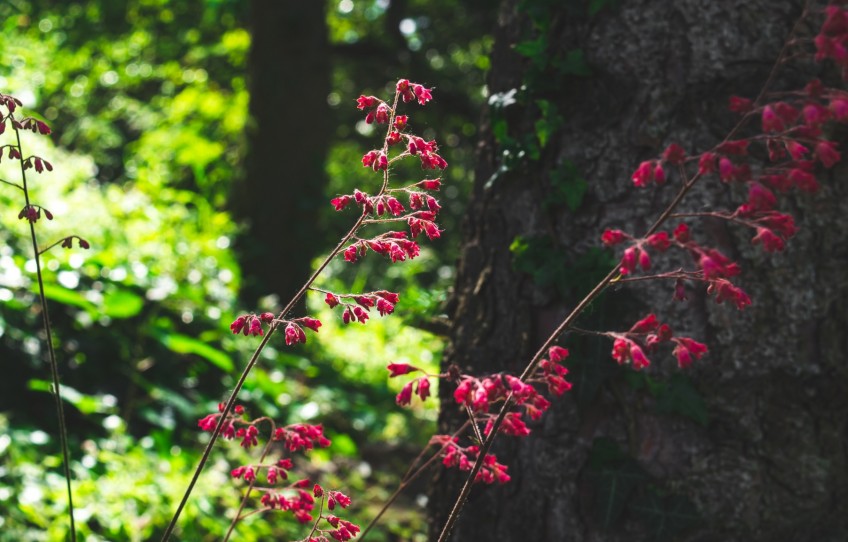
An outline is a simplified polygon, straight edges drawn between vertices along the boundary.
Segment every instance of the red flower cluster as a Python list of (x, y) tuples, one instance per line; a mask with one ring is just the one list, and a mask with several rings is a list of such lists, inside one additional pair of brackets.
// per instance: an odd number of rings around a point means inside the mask
[[(475, 445), (464, 447), (459, 446), (457, 438), (444, 435), (435, 435), (430, 444), (442, 446), (442, 462), (445, 467), (457, 467), (462, 471), (470, 471), (479, 455), (479, 447)], [(488, 484), (498, 483), (503, 484), (510, 481), (510, 477), (507, 473), (508, 467), (497, 462), (495, 454), (487, 454), (484, 458), (482, 466), (475, 478), (475, 482), (481, 482)]]
[[(331, 309), (341, 304), (344, 308), (342, 317), (345, 324), (356, 321), (364, 324), (368, 320), (370, 309), (375, 307), (381, 316), (385, 316), (392, 313), (399, 300), (399, 294), (383, 290), (361, 294), (336, 294), (327, 292), (324, 300)], [(347, 303), (342, 300), (351, 299), (355, 303)]]
[(614, 339), (612, 353), (612, 357), (620, 364), (631, 363), (634, 369), (639, 370), (649, 366), (650, 361), (644, 352), (654, 353), (662, 343), (674, 342), (676, 346), (673, 352), (677, 358), (679, 367), (684, 368), (688, 367), (694, 359), (700, 359), (707, 351), (707, 346), (690, 338), (682, 337), (675, 337), (670, 326), (659, 322), (654, 314), (650, 314), (634, 324), (628, 332), (622, 333), (608, 333), (610, 337)]

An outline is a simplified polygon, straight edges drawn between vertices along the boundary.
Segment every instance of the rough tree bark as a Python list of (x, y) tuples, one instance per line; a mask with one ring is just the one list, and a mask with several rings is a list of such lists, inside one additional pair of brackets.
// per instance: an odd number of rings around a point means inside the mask
[[(712, 235), (716, 246), (739, 261), (744, 270), (740, 283), (755, 303), (743, 313), (697, 294), (688, 303), (671, 305), (670, 284), (645, 284), (629, 290), (631, 302), (609, 318), (610, 329), (623, 329), (650, 310), (684, 334), (707, 342), (711, 353), (686, 373), (705, 402), (709, 422), (702, 426), (686, 416), (658, 413), (653, 396), (622, 381), (609, 380), (583, 405), (570, 394), (555, 403), (528, 439), (501, 438), (494, 448), (515, 479), (503, 487), (475, 488), (451, 540), (536, 540), (611, 541), (663, 539), (630, 507), (615, 524), (604, 526), (597, 518), (597, 484), (588, 461), (593, 443), (603, 436), (620, 445), (661, 493), (692, 501), (700, 521), (677, 533), (665, 531), (666, 539), (707, 541), (848, 540), (848, 373), (846, 369), (848, 284), (844, 270), (848, 260), (844, 232), (848, 226), (848, 192), (842, 168), (832, 172), (817, 195), (790, 196), (781, 204), (794, 214), (801, 230), (781, 255), (767, 256), (750, 245), (750, 233), (711, 223), (697, 225), (699, 235)], [(697, 153), (721, 140), (736, 120), (726, 109), (728, 95), (756, 96), (802, 6), (796, 0), (629, 0), (592, 18), (567, 16), (564, 2), (550, 20), (560, 50), (583, 49), (593, 75), (572, 81), (553, 97), (566, 121), (535, 166), (511, 173), (486, 187), (501, 158), (489, 127), (484, 127), (475, 184), (463, 234), (463, 245), (452, 308), (451, 344), (444, 361), (474, 374), (519, 370), (576, 300), (558, 298), (513, 268), (509, 247), (515, 236), (553, 236), (558, 251), (577, 255), (599, 244), (599, 234), (608, 226), (641, 233), (673, 194), (670, 189), (636, 191), (629, 180), (636, 163), (654, 157), (671, 141)], [(529, 23), (515, 0), (506, 0), (501, 7), (489, 84), (491, 94), (520, 87), (528, 63), (510, 47), (521, 39)], [(551, 170), (566, 159), (572, 162), (588, 181), (588, 192), (577, 210), (551, 213), (543, 205)], [(430, 502), (432, 539), (436, 538), (459, 489), (459, 478), (442, 470), (434, 482)], [(689, 196), (686, 209), (736, 208), (741, 193), (711, 180)], [(451, 397), (452, 385), (442, 385), (440, 431), (447, 432), (463, 419)], [(661, 380), (678, 371), (669, 353), (666, 360), (655, 359), (651, 377)], [(594, 354), (583, 349), (584, 363), (608, 363), (610, 344), (603, 344)], [(518, 106), (509, 126), (529, 126), (534, 117)], [(645, 486), (627, 497), (638, 505), (649, 497)], [(801, 86), (811, 74), (790, 70), (788, 77)]]
[(240, 240), (238, 247), (246, 277), (243, 294), (247, 301), (254, 301), (260, 295), (276, 293), (284, 303), (291, 298), (308, 274), (311, 260), (316, 249), (314, 227), (317, 210), (323, 203), (323, 190), (326, 184), (324, 165), (331, 128), (330, 112), (326, 99), (330, 85), (329, 48), (323, 2), (252, 0), (250, 22), (252, 42), (249, 60), (250, 99), (249, 152), (246, 162), (246, 179), (236, 187), (233, 206), (237, 217), (247, 220), (247, 230)]

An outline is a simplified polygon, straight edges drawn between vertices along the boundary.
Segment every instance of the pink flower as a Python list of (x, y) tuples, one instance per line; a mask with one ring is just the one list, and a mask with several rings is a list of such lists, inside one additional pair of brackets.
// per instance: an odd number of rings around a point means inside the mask
[(559, 363), (568, 357), (569, 351), (565, 348), (558, 346), (554, 346), (549, 349), (548, 353), (551, 363)]
[(675, 143), (671, 143), (665, 150), (662, 157), (664, 161), (676, 165), (682, 165), (685, 161), (685, 152), (683, 148), (679, 145)]
[(357, 259), (357, 247), (355, 244), (349, 246), (344, 252), (344, 257), (345, 261), (351, 262), (355, 262)]
[(841, 155), (836, 149), (837, 143), (830, 141), (821, 141), (816, 146), (815, 151), (815, 155), (824, 166), (826, 168), (830, 168), (832, 167), (841, 160)]
[(391, 363), (386, 367), (390, 372), (390, 378), (407, 374), (411, 372), (418, 371), (419, 369), (409, 364), (403, 363)]
[(421, 377), (416, 381), (418, 384), (416, 390), (417, 394), (422, 401), (425, 401), (430, 395), (430, 383), (428, 377)]
[(631, 246), (624, 251), (620, 266), (620, 274), (625, 275), (632, 273), (636, 267), (638, 256), (637, 247)]
[(426, 88), (418, 83), (413, 86), (413, 91), (420, 105), (424, 105), (432, 99), (431, 90)]
[(653, 314), (649, 314), (644, 318), (639, 321), (632, 326), (630, 330), (631, 333), (644, 333), (656, 330), (659, 324), (655, 315)]
[(700, 359), (708, 350), (705, 345), (689, 338), (682, 337), (673, 339), (678, 344), (672, 353), (677, 357), (679, 368), (684, 369), (691, 365), (693, 359)]
[(426, 190), (430, 190), (437, 191), (440, 189), (441, 183), (440, 179), (431, 180), (425, 179), (415, 185)]
[(830, 101), (829, 105), (829, 109), (834, 115), (838, 121), (843, 122), (848, 120), (848, 99), (842, 98), (835, 98)]
[(783, 251), (785, 244), (784, 240), (773, 233), (772, 230), (762, 227), (757, 227), (757, 234), (752, 239), (752, 244), (762, 244), (765, 251), (770, 252)]
[(699, 159), (699, 174), (704, 175), (715, 171), (716, 155), (709, 152), (704, 152)]
[(387, 123), (389, 119), (390, 108), (386, 104), (382, 103), (377, 107), (375, 114), (376, 120), (377, 123), (382, 124)]
[(410, 404), (413, 391), (413, 385), (415, 381), (411, 381), (404, 385), (401, 391), (397, 394), (396, 399), (396, 403), (400, 406), (406, 406)]
[(749, 189), (748, 202), (756, 211), (767, 211), (773, 208), (777, 202), (775, 195), (769, 190), (761, 184), (755, 182), (750, 184)]
[(248, 318), (247, 316), (239, 316), (230, 326), (232, 333), (236, 334), (240, 333), (245, 326)]
[(793, 160), (802, 160), (809, 151), (809, 149), (801, 144), (794, 140), (785, 141), (785, 145)]
[(688, 226), (684, 223), (680, 223), (675, 229), (673, 233), (675, 239), (680, 243), (685, 243), (689, 241), (690, 235)]
[(612, 246), (620, 243), (626, 239), (626, 235), (623, 231), (615, 229), (608, 229), (604, 231), (601, 237), (603, 243), (608, 246)]
[(812, 103), (804, 106), (802, 112), (806, 125), (812, 127), (818, 127), (828, 120), (830, 113), (827, 108), (821, 105)]
[(263, 330), (261, 325), (261, 321), (258, 318), (252, 317), (249, 326), (249, 330), (247, 334), (255, 336), (263, 336)]
[(646, 187), (650, 181), (654, 180), (654, 173), (651, 161), (643, 161), (632, 175), (634, 186), (639, 187)]
[(331, 293), (327, 293), (325, 297), (325, 303), (331, 308), (333, 308), (339, 304), (340, 302), (339, 298), (335, 295)]
[(731, 160), (725, 157), (721, 157), (719, 161), (719, 175), (721, 180), (725, 182), (732, 180), (735, 174), (736, 170)]
[(651, 235), (645, 241), (653, 248), (661, 252), (663, 252), (669, 248), (671, 244), (668, 232), (661, 231)]
[(318, 319), (308, 317), (304, 317), (299, 320), (304, 326), (318, 333), (318, 330), (322, 324)]
[(379, 298), (376, 303), (376, 307), (381, 316), (385, 316), (387, 314), (391, 314), (394, 310), (394, 305), (385, 299), (383, 298)]
[(762, 116), (762, 128), (763, 132), (781, 132), (785, 129), (783, 122), (772, 106), (767, 106), (763, 109)]
[(336, 211), (340, 211), (346, 207), (352, 200), (351, 196), (346, 195), (336, 198), (332, 199), (330, 203), (333, 205)]
[(306, 338), (305, 333), (301, 327), (291, 321), (285, 328), (285, 337), (287, 345), (291, 345), (299, 343), (306, 343)]
[(664, 170), (659, 162), (657, 162), (653, 172), (653, 176), (655, 181), (658, 185), (664, 184), (666, 179), (665, 171)]
[(357, 109), (363, 110), (374, 106), (380, 102), (376, 97), (372, 96), (367, 96), (361, 95), (357, 100)]
[(631, 343), (630, 350), (630, 355), (634, 369), (638, 370), (646, 367), (650, 365), (650, 362), (640, 347), (636, 343)]
[(749, 99), (737, 96), (731, 96), (729, 100), (729, 110), (733, 112), (742, 114), (746, 113), (752, 109), (753, 102)]

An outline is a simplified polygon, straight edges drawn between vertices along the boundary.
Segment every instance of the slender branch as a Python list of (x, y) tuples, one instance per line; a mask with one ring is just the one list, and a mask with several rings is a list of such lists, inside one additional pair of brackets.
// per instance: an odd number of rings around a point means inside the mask
[[(513, 394), (510, 393), (493, 424), (492, 429), (482, 445), (477, 458), (457, 498), (437, 541), (445, 542), (457, 520), (460, 512), (467, 500), (476, 477), (508, 412), (514, 403)], [(578, 304), (545, 341), (522, 372), (520, 380), (524, 382), (533, 374), (548, 348), (565, 332), (590, 304), (620, 275), (617, 267), (609, 272)], [(673, 213), (683, 199), (702, 176), (699, 171), (689, 181), (685, 181), (678, 193), (642, 237), (647, 237), (657, 231)], [(801, 15), (796, 22), (775, 63), (755, 102), (759, 103), (765, 95), (776, 74), (777, 68), (783, 61), (788, 51), (790, 39), (797, 31), (808, 13), (811, 0), (807, 0)], [(745, 116), (733, 127), (724, 138), (723, 143), (733, 138), (750, 117)], [(683, 180), (688, 177), (683, 170)]]
[[(413, 461), (408, 471), (396, 489), (383, 505), (381, 509), (377, 514), (369, 523), (362, 532), (359, 538), (360, 542), (364, 539), (367, 534), (379, 521), (384, 514), (391, 506), (405, 489), (417, 478), (422, 474), (440, 457), (441, 453), (451, 442), (445, 442), (438, 451), (416, 470), (414, 470), (416, 464), (425, 454), (429, 446), (425, 447)], [(470, 422), (467, 421), (451, 435), (452, 438), (462, 433), (468, 426)]]
[[(232, 410), (238, 395), (251, 371), (265, 348), (279, 326), (274, 322), (256, 349), (245, 367), (228, 399), (217, 424), (205, 449), (174, 515), (168, 525), (162, 538), (162, 542), (167, 542), (173, 533), (179, 518), (202, 471), (220, 434), (225, 420)], [(279, 314), (276, 320), (283, 320), (287, 315), (301, 299), (327, 265), (337, 256), (366, 220), (368, 214), (364, 208), (362, 213), (355, 223)], [(389, 120), (387, 132), (382, 148), (384, 153), (388, 153), (388, 144), (386, 139), (391, 132), (395, 116), (395, 110), (400, 94), (396, 92), (394, 102)], [(377, 196), (383, 195), (388, 187), (389, 179), (389, 168), (383, 172), (383, 180), (381, 188)]]
[[(232, 521), (226, 534), (223, 542), (227, 542), (233, 532), (238, 521), (244, 518), (241, 514), (245, 507), (252, 491), (256, 484), (256, 478), (254, 477), (249, 484), (242, 499), (236, 514)], [(273, 436), (275, 432), (276, 426), (275, 422), (269, 418), (265, 418), (270, 424), (270, 436), (263, 449), (259, 462), (260, 465), (264, 464), (264, 461), (271, 449), (271, 447), (274, 441)]]
[[(276, 331), (278, 327), (275, 322), (269, 329), (247, 363), (226, 403), (225, 407), (197, 466), (190, 482), (162, 538), (162, 542), (166, 542), (170, 537), (196, 483), (208, 459), (212, 449), (221, 431), (226, 418), (231, 413), (239, 393), (252, 369), (258, 360), (260, 355)], [(365, 211), (351, 228), (279, 314), (277, 319), (282, 320), (285, 316), (299, 301), (324, 269), (342, 250), (344, 246), (359, 228), (366, 215)]]
[[(70, 470), (70, 455), (67, 440), (67, 429), (61, 392), (58, 364), (53, 344), (53, 339), (40, 259), (40, 252), (38, 246), (34, 223), (30, 221), (30, 232), (36, 268), (36, 273), (42, 310), (42, 321), (46, 336), (45, 340), (47, 345), (52, 379), (53, 393), (58, 420), (60, 444), (62, 451), (64, 472), (68, 499), (71, 541), (76, 542), (76, 534)], [(20, 160), (22, 181), (23, 185), (19, 187), (23, 190), (27, 207), (30, 205), (24, 162)], [(17, 141), (17, 149), (22, 153), (20, 134), (18, 128), (13, 126)]]
[(14, 187), (19, 189), (23, 191), (25, 190), (23, 186), (17, 184), (0, 178), (0, 182)]

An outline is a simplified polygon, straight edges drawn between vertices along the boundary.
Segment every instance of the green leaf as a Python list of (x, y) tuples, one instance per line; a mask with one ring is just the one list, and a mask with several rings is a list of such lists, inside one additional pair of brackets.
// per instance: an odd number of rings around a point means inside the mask
[(588, 184), (573, 163), (567, 160), (550, 172), (551, 193), (546, 200), (547, 205), (556, 205), (565, 203), (571, 211), (575, 211), (579, 208), (588, 189)]
[(692, 502), (683, 495), (669, 495), (665, 497), (661, 496), (656, 490), (651, 490), (645, 498), (632, 501), (628, 508), (636, 516), (645, 522), (652, 535), (652, 539), (658, 542), (662, 542), (675, 539), (679, 534), (692, 528), (700, 522), (701, 518)]
[(546, 34), (541, 34), (536, 39), (520, 42), (515, 45), (514, 49), (517, 53), (530, 59), (533, 64), (537, 67), (543, 67), (547, 62), (547, 58), (546, 51), (548, 46)]
[(204, 358), (225, 372), (231, 372), (234, 367), (230, 357), (225, 353), (205, 343), (186, 335), (159, 330), (155, 330), (150, 334), (168, 349), (179, 354), (193, 354)]
[(607, 6), (611, 7), (615, 7), (619, 0), (590, 0), (588, 8), (588, 15), (593, 16), (600, 12), (603, 8)]
[(97, 307), (78, 292), (53, 284), (45, 283), (44, 288), (45, 298), (67, 305), (78, 307), (92, 313), (97, 313)]
[[(83, 414), (107, 414), (115, 411), (114, 405), (112, 401), (106, 400), (105, 396), (91, 395), (84, 394), (73, 388), (66, 385), (61, 385), (61, 395), (63, 399), (75, 407)], [(52, 383), (45, 380), (33, 379), (28, 381), (28, 386), (30, 390), (52, 393)]]
[(689, 378), (681, 374), (675, 374), (669, 379), (668, 383), (657, 391), (657, 409), (662, 413), (679, 414), (689, 418), (704, 426), (708, 424), (708, 415), (706, 403)]
[(103, 301), (103, 314), (112, 318), (120, 319), (133, 317), (139, 313), (143, 307), (144, 303), (144, 299), (140, 296), (126, 289), (117, 289), (107, 293), (106, 294)]
[(508, 129), (507, 120), (500, 118), (493, 121), (492, 128), (492, 132), (495, 139), (498, 144), (503, 144), (507, 141), (508, 137)]
[(593, 484), (594, 495), (592, 511), (597, 521), (606, 529), (613, 527), (618, 521), (630, 500), (632, 494), (638, 486), (648, 480), (648, 476), (639, 466), (634, 459), (630, 457), (621, 450), (615, 442), (607, 438), (599, 438), (594, 441), (588, 458), (589, 464), (588, 475)]
[(592, 74), (591, 70), (585, 60), (585, 56), (582, 49), (572, 49), (563, 57), (559, 55), (553, 59), (552, 63), (555, 69), (560, 73), (564, 75), (571, 75), (583, 77), (587, 77)]

